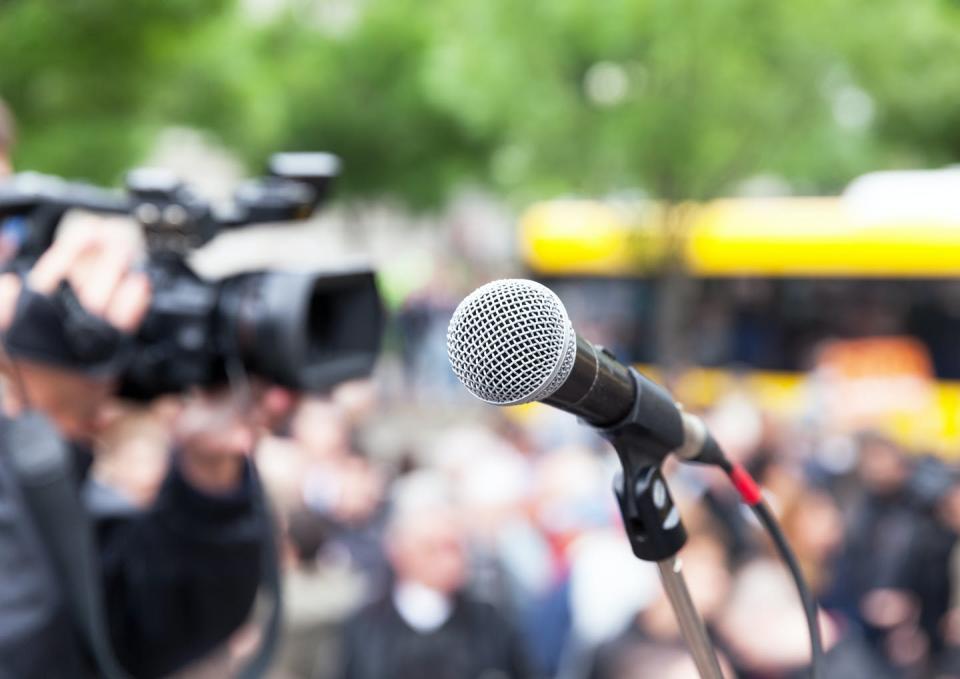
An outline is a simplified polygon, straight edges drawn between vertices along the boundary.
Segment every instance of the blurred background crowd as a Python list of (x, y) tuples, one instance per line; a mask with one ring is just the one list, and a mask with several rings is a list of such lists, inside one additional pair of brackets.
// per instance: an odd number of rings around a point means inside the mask
[[(407, 362), (387, 358), (376, 381), (347, 383), (328, 396), (304, 399), (283, 435), (265, 440), (256, 456), (283, 525), (287, 634), (275, 677), (470, 677), (478, 661), (500, 670), (489, 677), (697, 677), (652, 564), (637, 561), (629, 549), (611, 488), (617, 457), (596, 435), (566, 415), (537, 405), (506, 412), (472, 404), (446, 376), (443, 333), (429, 340), (418, 338)], [(960, 473), (944, 457), (905, 447), (878, 429), (841, 432), (772, 413), (743, 385), (733, 385), (703, 414), (731, 457), (742, 462), (761, 481), (822, 607), (821, 622), (829, 648), (828, 677), (952, 677), (960, 673), (960, 640), (956, 581), (960, 567)], [(671, 486), (691, 538), (682, 555), (689, 586), (729, 670), (741, 677), (803, 677), (809, 650), (804, 618), (788, 573), (724, 476), (711, 468), (670, 467)], [(146, 502), (159, 481), (167, 455), (161, 413), (120, 420), (98, 460), (99, 480)], [(254, 625), (207, 668), (184, 676), (218, 676), (253, 646)], [(413, 300), (407, 311), (422, 325), (445, 325), (451, 312), (449, 299), (423, 309)], [(418, 644), (428, 666), (404, 665), (403, 655)]]
[[(391, 320), (376, 377), (303, 399), (281, 431), (263, 442), (256, 456), (281, 524), (287, 633), (274, 674), (277, 678), (680, 678), (696, 676), (653, 567), (632, 558), (610, 487), (618, 462), (610, 449), (571, 417), (536, 405), (500, 410), (473, 402), (448, 370), (446, 326), (459, 299), (482, 282), (506, 276), (536, 277), (558, 292), (583, 335), (648, 370), (703, 416), (725, 449), (760, 480), (821, 603), (830, 678), (960, 678), (960, 267), (960, 172), (945, 166), (960, 159), (960, 6), (952, 0), (839, 1), (701, 0), (686, 2), (323, 0), (86, 0), (8, 0), (0, 7), (0, 94), (16, 114), (16, 137), (0, 135), (0, 150), (12, 149), (13, 167), (118, 185), (127, 167), (148, 164), (172, 168), (216, 201), (274, 150), (327, 150), (344, 159), (336, 200), (309, 223), (223, 235), (198, 253), (193, 264), (210, 277), (260, 266), (346, 266), (360, 258), (374, 262)], [(707, 468), (670, 467), (670, 483), (691, 538), (682, 555), (689, 585), (731, 675), (756, 679), (803, 677), (810, 647), (790, 576), (723, 477)], [(161, 405), (122, 416), (100, 442), (94, 478), (145, 507), (168, 463), (168, 415)], [(257, 645), (258, 626), (250, 624), (222, 652), (184, 677), (222, 677)]]

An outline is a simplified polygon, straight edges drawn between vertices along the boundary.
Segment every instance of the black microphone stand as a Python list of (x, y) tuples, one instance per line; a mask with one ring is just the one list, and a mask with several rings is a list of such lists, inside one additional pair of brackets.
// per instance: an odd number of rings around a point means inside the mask
[(599, 431), (616, 449), (623, 469), (614, 480), (614, 488), (624, 525), (632, 549), (637, 559), (656, 562), (663, 585), (700, 676), (704, 679), (723, 679), (719, 663), (702, 619), (693, 603), (684, 578), (678, 553), (686, 542), (687, 534), (661, 471), (664, 459), (684, 443), (683, 427), (672, 399), (668, 393), (631, 369), (638, 391), (632, 411), (622, 421)]

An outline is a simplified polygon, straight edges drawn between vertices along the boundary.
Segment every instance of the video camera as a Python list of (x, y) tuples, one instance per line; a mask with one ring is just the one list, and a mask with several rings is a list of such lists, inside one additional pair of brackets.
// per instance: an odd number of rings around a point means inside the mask
[(150, 309), (134, 340), (135, 348), (121, 378), (120, 394), (142, 400), (192, 387), (225, 384), (235, 368), (297, 390), (323, 391), (344, 380), (368, 375), (377, 357), (383, 325), (383, 312), (372, 270), (325, 272), (286, 272), (267, 270), (240, 274), (217, 281), (205, 281), (188, 265), (187, 256), (225, 229), (236, 229), (252, 224), (306, 219), (325, 199), (340, 164), (334, 155), (315, 153), (283, 153), (270, 157), (270, 176), (244, 182), (236, 189), (232, 206), (217, 210), (169, 172), (152, 169), (134, 170), (128, 174), (125, 193), (30, 173), (17, 175), (0, 184), (0, 219), (17, 216), (28, 222), (23, 242), (10, 266), (24, 272), (52, 244), (60, 219), (71, 208), (132, 216), (144, 233), (149, 255), (146, 266), (153, 293)]

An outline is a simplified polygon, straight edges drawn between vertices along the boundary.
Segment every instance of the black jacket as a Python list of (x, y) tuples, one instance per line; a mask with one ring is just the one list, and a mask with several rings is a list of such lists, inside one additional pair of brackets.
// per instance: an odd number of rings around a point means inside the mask
[[(96, 522), (103, 573), (106, 611), (115, 654), (134, 677), (158, 677), (172, 672), (216, 647), (247, 619), (261, 576), (261, 547), (268, 531), (255, 499), (257, 484), (252, 467), (247, 470), (243, 486), (231, 497), (210, 497), (189, 486), (174, 466), (149, 511)], [(0, 449), (0, 679), (74, 679), (90, 674), (90, 665), (63, 602), (63, 595), (33, 521), (24, 508), (22, 496)]]
[(421, 633), (411, 628), (402, 618), (388, 595), (359, 611), (345, 626), (340, 679), (489, 679), (495, 677), (502, 679), (527, 679), (530, 674), (519, 639), (505, 620), (491, 605), (475, 601), (464, 595), (457, 596), (451, 617), (438, 629), (428, 633)]

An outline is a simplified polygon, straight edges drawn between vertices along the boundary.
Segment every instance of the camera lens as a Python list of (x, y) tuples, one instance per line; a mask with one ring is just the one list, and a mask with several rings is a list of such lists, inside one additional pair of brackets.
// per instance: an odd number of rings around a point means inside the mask
[(278, 384), (305, 391), (324, 391), (341, 381), (369, 374), (376, 359), (383, 322), (383, 316), (373, 274), (369, 272), (327, 273), (258, 272), (234, 277), (225, 281), (221, 300), (223, 353), (238, 356), (247, 370)]

